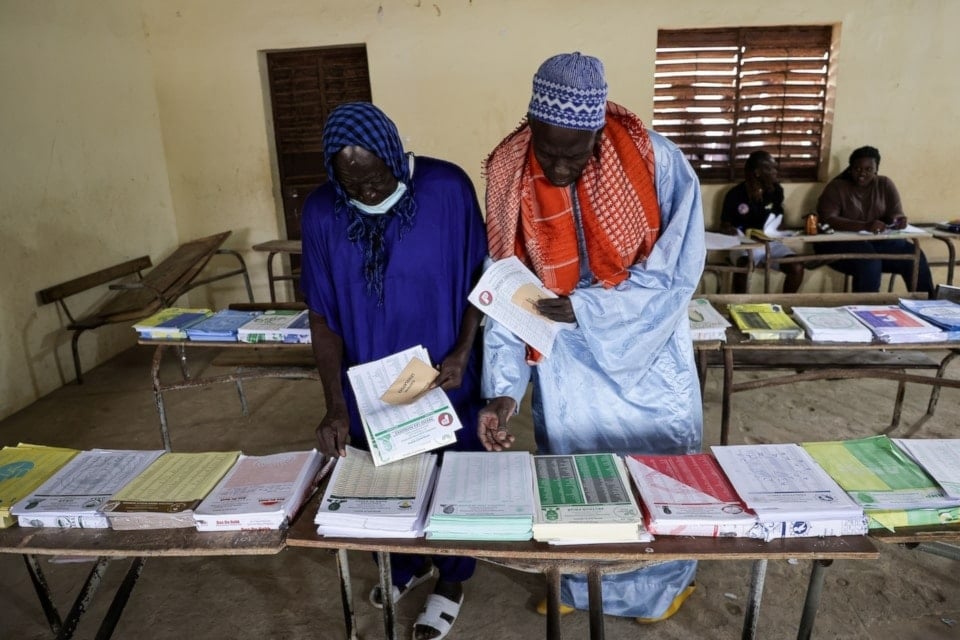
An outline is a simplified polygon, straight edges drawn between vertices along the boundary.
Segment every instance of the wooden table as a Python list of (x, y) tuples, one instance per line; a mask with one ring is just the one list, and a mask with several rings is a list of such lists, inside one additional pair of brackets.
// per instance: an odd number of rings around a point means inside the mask
[(301, 240), (271, 240), (251, 246), (254, 251), (268, 252), (267, 263), (268, 283), (271, 302), (276, 302), (275, 282), (280, 281), (296, 281), (300, 279), (299, 270), (291, 264), (291, 271), (290, 275), (275, 275), (273, 264), (273, 259), (277, 254), (296, 255), (298, 256), (302, 254), (302, 244)]
[[(222, 532), (199, 532), (192, 528), (133, 531), (117, 531), (106, 529), (71, 529), (23, 528), (15, 526), (0, 530), (0, 553), (22, 554), (51, 631), (58, 640), (72, 637), (82, 616), (88, 608), (101, 583), (109, 563), (130, 558), (126, 576), (113, 595), (112, 602), (100, 625), (96, 638), (102, 640), (110, 638), (126, 603), (141, 574), (146, 557), (270, 555), (279, 553), (284, 547), (284, 531)], [(62, 618), (53, 601), (37, 556), (52, 556), (57, 555), (84, 556), (96, 559), (94, 565), (78, 591), (74, 602), (66, 617)]]
[[(203, 387), (214, 384), (231, 383), (236, 385), (241, 405), (242, 416), (248, 415), (248, 409), (242, 384), (244, 380), (263, 378), (304, 379), (320, 380), (310, 344), (218, 342), (138, 340), (138, 344), (155, 347), (151, 368), (151, 379), (160, 422), (161, 438), (165, 450), (171, 451), (172, 447), (163, 394), (169, 391)], [(235, 367), (230, 373), (211, 375), (194, 375), (189, 370), (187, 359), (187, 349), (217, 349), (224, 357), (213, 363)], [(161, 382), (160, 371), (164, 353), (169, 350), (177, 353), (181, 370), (181, 379), (170, 382)], [(261, 305), (238, 305), (247, 308)]]
[[(672, 560), (753, 560), (749, 605), (744, 618), (743, 638), (755, 638), (766, 567), (769, 560), (803, 559), (812, 561), (812, 569), (797, 638), (810, 638), (823, 586), (824, 570), (835, 559), (874, 559), (878, 557), (877, 549), (866, 536), (780, 539), (769, 542), (743, 538), (700, 538), (660, 536), (653, 542), (637, 544), (557, 546), (537, 542), (436, 541), (423, 539), (361, 539), (329, 538), (318, 535), (313, 520), (317, 504), (315, 500), (292, 526), (287, 537), (287, 546), (292, 547), (337, 550), (339, 559), (345, 559), (345, 550), (368, 551), (377, 553), (382, 593), (392, 593), (389, 553), (469, 556), (522, 571), (543, 573), (547, 579), (548, 607), (545, 636), (550, 640), (561, 639), (559, 606), (560, 600), (560, 576), (565, 573), (586, 573), (588, 577), (591, 639), (600, 640), (604, 636), (601, 588), (601, 575), (623, 572)], [(355, 626), (348, 570), (341, 569), (341, 594), (348, 637), (353, 638)], [(384, 601), (383, 613), (386, 637), (391, 640), (397, 637), (395, 606), (389, 598)]]
[[(875, 259), (908, 260), (913, 262), (912, 281), (908, 285), (911, 291), (915, 290), (919, 273), (918, 268), (921, 254), (920, 239), (934, 237), (930, 232), (924, 230), (919, 232), (891, 231), (881, 234), (861, 234), (857, 232), (837, 232), (830, 234), (807, 235), (803, 234), (781, 237), (763, 239), (768, 256), (771, 242), (780, 242), (797, 251), (797, 255), (778, 258), (775, 262), (782, 264), (787, 263), (826, 263), (843, 259)], [(886, 241), (889, 240), (911, 240), (914, 245), (914, 254), (878, 253), (867, 256), (857, 253), (804, 253), (806, 245), (827, 243), (863, 241)], [(770, 277), (772, 268), (768, 260), (764, 265), (764, 293), (770, 293)]]
[[(960, 346), (957, 342), (892, 344), (876, 342), (868, 343), (836, 343), (814, 342), (808, 339), (777, 341), (751, 340), (732, 326), (727, 332), (727, 340), (722, 347), (723, 382), (721, 424), (721, 444), (728, 445), (730, 416), (732, 411), (732, 395), (738, 392), (813, 380), (869, 378), (889, 379), (899, 382), (889, 431), (898, 427), (906, 382), (930, 385), (932, 389), (926, 413), (912, 425), (913, 432), (935, 413), (941, 387), (960, 388), (960, 379), (944, 377), (949, 364), (960, 354)], [(728, 316), (727, 305), (737, 303), (772, 303), (784, 305), (789, 313), (791, 306), (813, 306), (836, 307), (853, 304), (896, 304), (901, 297), (926, 297), (922, 294), (903, 296), (888, 294), (776, 294), (772, 295), (731, 295), (705, 296), (717, 310)], [(764, 371), (793, 370), (789, 373), (750, 381), (734, 382), (734, 375), (738, 368)], [(939, 362), (926, 354), (931, 351), (948, 352)], [(907, 372), (925, 370), (936, 372), (931, 376)]]
[(930, 233), (933, 238), (945, 244), (949, 257), (945, 260), (932, 260), (928, 259), (929, 266), (934, 267), (946, 266), (947, 270), (947, 275), (946, 284), (953, 286), (955, 267), (958, 263), (955, 244), (960, 238), (960, 234), (938, 229), (934, 225), (926, 224), (918, 224), (917, 227), (921, 228)]

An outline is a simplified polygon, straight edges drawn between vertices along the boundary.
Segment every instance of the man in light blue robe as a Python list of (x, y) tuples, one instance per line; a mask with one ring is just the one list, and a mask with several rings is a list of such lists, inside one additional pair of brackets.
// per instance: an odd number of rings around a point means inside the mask
[[(638, 148), (649, 157), (660, 220), (648, 212), (624, 210), (625, 198), (604, 187), (592, 191), (615, 201), (613, 214), (598, 227), (619, 229), (646, 214), (654, 238), (622, 272), (615, 284), (598, 273), (600, 263), (590, 254), (591, 240), (586, 212), (594, 210), (602, 217), (604, 202), (586, 203), (582, 183), (608, 180), (606, 136), (615, 135), (615, 117), (633, 126), (640, 120), (607, 100), (601, 61), (578, 54), (565, 54), (546, 61), (535, 77), (528, 122), (493, 151), (486, 164), (488, 240), (493, 258), (525, 254), (527, 264), (550, 286), (538, 261), (539, 247), (526, 236), (537, 231), (521, 213), (512, 212), (514, 202), (537, 197), (538, 187), (520, 186), (518, 199), (501, 197), (524, 172), (511, 164), (505, 153), (535, 166), (552, 185), (568, 191), (574, 228), (580, 271), (574, 288), (554, 302), (538, 302), (538, 311), (555, 320), (576, 322), (574, 328), (560, 332), (549, 356), (532, 365), (528, 346), (491, 318), (486, 319), (482, 381), (483, 396), (492, 400), (479, 416), (479, 436), (488, 450), (501, 450), (513, 443), (506, 422), (519, 406), (529, 382), (533, 383), (532, 408), (538, 452), (550, 454), (613, 452), (620, 454), (683, 454), (701, 451), (702, 404), (686, 310), (699, 281), (705, 260), (704, 225), (698, 179), (677, 146), (649, 129), (638, 135)], [(649, 621), (671, 616), (690, 592), (696, 569), (695, 561), (673, 561), (626, 573), (603, 577), (603, 613)], [(588, 609), (586, 576), (564, 576), (560, 600), (569, 607)], [(516, 140), (527, 126), (531, 152), (526, 160)], [(543, 215), (542, 207), (534, 206), (534, 217)], [(541, 95), (558, 89), (568, 93)], [(592, 91), (602, 86), (601, 99)]]

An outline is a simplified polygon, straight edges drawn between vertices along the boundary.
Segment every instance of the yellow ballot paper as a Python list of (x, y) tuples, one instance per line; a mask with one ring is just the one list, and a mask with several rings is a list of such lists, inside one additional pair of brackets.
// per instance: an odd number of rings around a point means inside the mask
[(430, 386), (439, 375), (438, 371), (418, 358), (412, 358), (386, 391), (379, 397), (383, 402), (393, 405), (402, 405), (411, 403), (424, 393), (429, 390)]
[(240, 455), (240, 451), (226, 452), (184, 453), (165, 453), (138, 476), (113, 496), (99, 509), (109, 518), (111, 529), (142, 529), (188, 527), (194, 527), (193, 511), (233, 465)]
[(19, 443), (16, 447), (3, 447), (0, 451), (0, 527), (9, 527), (18, 520), (10, 514), (11, 507), (21, 499), (32, 492), (77, 454), (79, 450)]

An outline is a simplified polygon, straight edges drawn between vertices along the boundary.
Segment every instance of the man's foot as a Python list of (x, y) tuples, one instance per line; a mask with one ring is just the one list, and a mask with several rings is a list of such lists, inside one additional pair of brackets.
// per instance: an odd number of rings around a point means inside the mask
[(685, 601), (694, 591), (696, 587), (695, 583), (691, 583), (682, 591), (676, 596), (664, 614), (656, 618), (645, 618), (637, 617), (636, 620), (638, 624), (650, 624), (663, 621), (673, 616), (680, 608)]
[[(400, 587), (393, 585), (393, 603), (397, 602), (415, 587), (421, 584), (431, 578), (433, 573), (433, 567), (431, 563), (427, 562), (406, 584)], [(380, 609), (384, 608), (380, 584), (372, 588), (369, 596), (369, 600), (374, 607)]]
[[(536, 608), (536, 612), (541, 615), (546, 616), (548, 612), (548, 602), (546, 598), (544, 598), (537, 603)], [(576, 609), (561, 602), (559, 609), (560, 615), (564, 616), (574, 612)]]
[(413, 629), (412, 640), (441, 640), (447, 636), (458, 616), (463, 600), (462, 583), (439, 580), (432, 594), (428, 596), (423, 609), (416, 619)]

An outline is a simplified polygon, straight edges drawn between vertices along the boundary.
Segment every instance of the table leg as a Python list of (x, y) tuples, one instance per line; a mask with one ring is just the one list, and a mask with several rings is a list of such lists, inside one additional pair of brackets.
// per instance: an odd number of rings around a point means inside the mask
[(381, 598), (383, 605), (383, 614), (385, 637), (388, 640), (396, 640), (397, 636), (396, 629), (396, 608), (392, 596), (392, 590), (393, 586), (392, 581), (390, 554), (386, 552), (378, 551), (377, 554), (380, 577)]
[(765, 575), (767, 567), (767, 560), (763, 559), (753, 561), (752, 566), (750, 592), (748, 607), (745, 615), (741, 638), (744, 640), (754, 640), (756, 637), (756, 633), (759, 617), (760, 608), (765, 579)]
[(352, 597), (352, 588), (347, 549), (339, 549), (337, 552), (337, 563), (338, 575), (340, 583), (341, 597), (346, 633), (346, 637), (350, 640), (359, 640), (357, 630), (356, 617)]
[(133, 558), (133, 560), (121, 585), (115, 594), (107, 613), (102, 621), (95, 640), (109, 640), (129, 599), (130, 595), (142, 572), (145, 559), (141, 557)]
[(270, 252), (267, 259), (267, 263), (268, 283), (271, 303), (276, 302), (275, 287), (275, 282), (273, 272), (273, 259), (277, 252)]
[(720, 441), (721, 445), (727, 445), (729, 438), (729, 424), (730, 420), (733, 377), (734, 358), (732, 349), (724, 347), (722, 350), (723, 358), (723, 375), (722, 398), (721, 425)]
[(48, 623), (52, 633), (58, 634), (62, 626), (62, 621), (58, 612), (52, 600), (49, 588), (39, 563), (36, 557), (32, 555), (24, 555), (23, 557), (28, 571)]
[(547, 585), (547, 627), (546, 634), (547, 640), (561, 640), (562, 637), (560, 627), (560, 579), (561, 575), (558, 567), (554, 565), (546, 569), (545, 574)]
[(72, 637), (79, 623), (80, 618), (87, 610), (94, 596), (100, 585), (110, 559), (105, 557), (99, 557), (83, 585), (70, 611), (64, 620), (57, 636), (57, 640), (64, 640)]
[(823, 589), (824, 577), (824, 570), (834, 562), (830, 559), (814, 560), (804, 604), (803, 611), (797, 636), (798, 640), (810, 640), (816, 615)]
[(159, 417), (162, 443), (166, 451), (172, 451), (172, 446), (169, 435), (161, 384), (159, 378), (159, 373), (163, 351), (165, 345), (158, 345), (154, 354), (151, 367), (151, 375), (155, 402)]
[(603, 602), (602, 597), (602, 574), (596, 567), (592, 567), (587, 573), (590, 626), (590, 636), (591, 640), (604, 640)]

